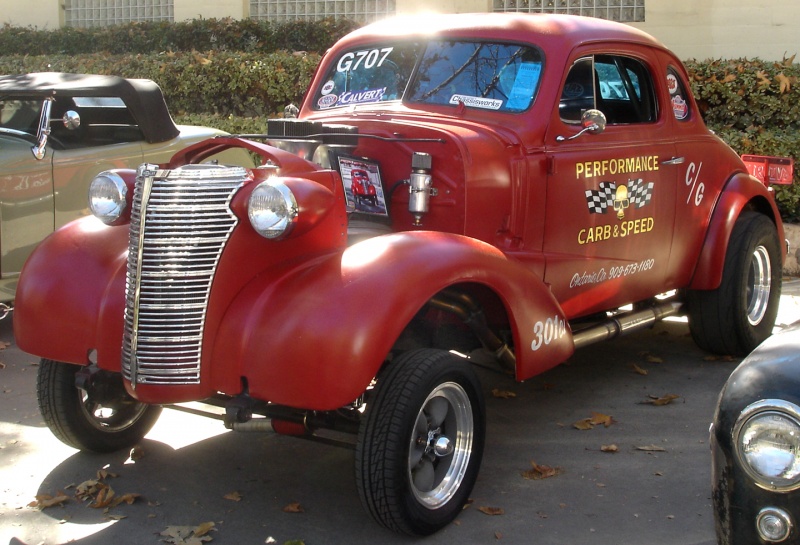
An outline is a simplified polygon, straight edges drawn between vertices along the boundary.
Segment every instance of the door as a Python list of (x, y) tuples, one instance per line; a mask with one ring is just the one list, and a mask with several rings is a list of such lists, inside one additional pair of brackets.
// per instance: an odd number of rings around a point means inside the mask
[[(676, 171), (671, 164), (675, 161), (674, 146), (658, 102), (659, 90), (655, 88), (652, 70), (645, 61), (632, 55), (583, 55), (571, 65), (564, 80), (559, 107), (548, 132), (548, 167), (544, 253), (546, 261), (545, 278), (570, 319), (648, 298), (661, 292), (670, 250), (674, 220)], [(582, 113), (591, 108), (602, 110), (607, 120), (605, 130), (598, 134), (587, 133), (579, 134)]]

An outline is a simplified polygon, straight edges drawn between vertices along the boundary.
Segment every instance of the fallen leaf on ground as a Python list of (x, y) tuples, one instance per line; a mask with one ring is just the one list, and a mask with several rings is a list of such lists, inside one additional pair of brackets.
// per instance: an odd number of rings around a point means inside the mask
[(238, 502), (242, 500), (242, 496), (241, 495), (238, 491), (234, 491), (229, 493), (222, 497), (225, 499)]
[(93, 508), (105, 508), (110, 506), (115, 495), (115, 492), (108, 485), (104, 485), (104, 487), (100, 488), (93, 501), (89, 506)]
[(601, 425), (608, 427), (614, 423), (613, 416), (607, 415), (601, 413), (593, 412), (591, 417), (583, 419), (573, 423), (573, 427), (580, 430), (588, 430), (592, 429), (596, 426)]
[(6, 364), (2, 362), (0, 362), (0, 369), (4, 369), (6, 368)]
[(509, 391), (505, 390), (501, 390), (497, 388), (493, 388), (492, 393), (493, 397), (498, 398), (507, 399), (516, 397), (516, 393)]
[(592, 412), (591, 423), (595, 425), (602, 425), (605, 427), (611, 426), (614, 421), (612, 416), (600, 413)]
[(666, 449), (662, 447), (655, 445), (650, 445), (648, 446), (638, 446), (637, 445), (636, 450), (642, 451), (653, 452), (666, 452)]
[(36, 499), (27, 506), (40, 509), (44, 509), (55, 506), (59, 506), (71, 499), (62, 492), (59, 492), (54, 496), (47, 494), (39, 495), (35, 496)]
[(636, 364), (633, 364), (632, 367), (633, 372), (644, 376), (648, 375), (648, 371), (644, 369), (643, 369)]
[(112, 473), (105, 469), (101, 469), (97, 471), (97, 480), (101, 480), (109, 478), (114, 478), (118, 477), (118, 475), (114, 473)]
[(647, 404), (651, 404), (655, 406), (661, 406), (669, 404), (674, 400), (680, 398), (681, 396), (673, 394), (668, 394), (661, 397), (652, 396), (647, 400), (642, 403)]
[(618, 446), (614, 444), (610, 444), (612, 445), (602, 445), (600, 450), (603, 452), (614, 453), (618, 452)]
[(212, 540), (211, 536), (207, 535), (214, 527), (214, 522), (206, 522), (196, 526), (169, 526), (158, 535), (168, 538), (163, 540), (164, 542), (176, 545), (199, 545), (203, 542), (207, 542)]
[(299, 502), (294, 502), (289, 504), (283, 508), (283, 511), (289, 513), (303, 513), (304, 509), (303, 508)]
[(593, 425), (591, 422), (591, 418), (586, 418), (573, 423), (573, 427), (579, 430), (584, 430), (582, 431), (593, 429)]
[(485, 514), (492, 516), (504, 515), (504, 509), (496, 507), (481, 506), (477, 509)]
[(117, 506), (123, 503), (130, 505), (134, 503), (140, 496), (140, 494), (132, 493), (128, 493), (121, 496), (117, 496), (111, 503), (110, 507), (112, 508)]
[(558, 467), (553, 467), (545, 465), (540, 465), (534, 462), (536, 461), (531, 461), (532, 468), (521, 473), (523, 477), (530, 480), (540, 480), (556, 476), (563, 472), (562, 468)]

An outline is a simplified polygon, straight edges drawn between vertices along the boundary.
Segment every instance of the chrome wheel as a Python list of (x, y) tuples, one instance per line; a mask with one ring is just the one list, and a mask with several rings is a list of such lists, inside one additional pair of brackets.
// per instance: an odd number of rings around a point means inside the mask
[(80, 404), (81, 411), (87, 423), (99, 431), (112, 433), (126, 430), (138, 422), (147, 411), (150, 406), (133, 401), (120, 401), (114, 404), (106, 405), (92, 401), (86, 390), (79, 390)]
[(747, 291), (747, 317), (750, 324), (755, 326), (761, 322), (765, 315), (769, 305), (771, 285), (771, 268), (769, 252), (763, 245), (759, 245), (754, 252), (748, 278)]
[(355, 453), (356, 483), (364, 506), (379, 523), (392, 530), (416, 536), (429, 535), (445, 527), (460, 514), (476, 481), (481, 461), (485, 436), (485, 408), (480, 384), (468, 361), (443, 350), (419, 349), (399, 354), (378, 376), (374, 390), (367, 401)]
[(460, 486), (469, 465), (473, 439), (473, 424), (472, 409), (468, 395), (459, 384), (448, 382), (441, 385), (429, 394), (418, 414), (410, 442), (408, 461), (409, 480), (413, 494), (422, 504), (432, 510), (449, 501)]

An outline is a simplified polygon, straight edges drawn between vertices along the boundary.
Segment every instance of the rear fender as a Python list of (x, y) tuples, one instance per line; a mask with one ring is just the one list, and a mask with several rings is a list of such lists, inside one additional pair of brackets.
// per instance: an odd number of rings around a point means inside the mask
[(724, 189), (713, 211), (706, 236), (689, 289), (715, 289), (720, 285), (729, 240), (735, 223), (742, 211), (746, 208), (755, 209), (765, 214), (775, 223), (782, 251), (782, 263), (786, 257), (786, 247), (783, 241), (785, 235), (779, 213), (773, 197), (763, 183), (744, 172), (733, 176)]
[(257, 277), (238, 295), (221, 322), (212, 358), (214, 382), (235, 375), (232, 363), (239, 365), (239, 376), (245, 379), (252, 397), (280, 404), (317, 410), (331, 410), (347, 404), (362, 394), (379, 370), (402, 331), (432, 296), (449, 286), (464, 282), (483, 284), (495, 292), (506, 307), (515, 341), (518, 379), (524, 379), (559, 364), (574, 351), (568, 324), (553, 296), (540, 279), (490, 245), (463, 236), (433, 232), (407, 232), (372, 238), (285, 274), (281, 279)]
[(22, 350), (53, 360), (84, 365), (89, 364), (89, 350), (98, 349), (98, 361), (112, 365), (107, 370), (119, 371), (119, 357), (123, 326), (121, 318), (124, 308), (128, 226), (108, 227), (91, 215), (68, 224), (45, 239), (31, 255), (22, 271), (16, 295), (16, 308), (14, 314), (14, 329), (16, 342)]

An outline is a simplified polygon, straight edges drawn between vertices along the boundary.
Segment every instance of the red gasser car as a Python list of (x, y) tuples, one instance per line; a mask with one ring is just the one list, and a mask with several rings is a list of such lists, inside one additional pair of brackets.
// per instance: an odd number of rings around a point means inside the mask
[[(479, 14), (380, 22), (347, 35), (324, 56), (296, 119), (272, 120), (264, 138), (217, 138), (190, 147), (165, 164), (102, 173), (93, 182), (89, 198), (96, 216), (76, 221), (50, 236), (28, 260), (19, 284), (14, 328), (20, 348), (41, 357), (38, 401), (55, 435), (79, 449), (106, 450), (129, 447), (148, 431), (163, 404), (202, 400), (225, 407), (228, 428), (259, 428), (268, 422), (280, 433), (311, 435), (329, 428), (351, 434), (356, 445), (355, 476), (364, 507), (385, 527), (415, 535), (431, 534), (456, 518), (476, 480), (484, 446), (484, 400), (471, 361), (488, 359), (522, 381), (563, 362), (578, 348), (644, 327), (668, 316), (688, 314), (691, 333), (702, 348), (724, 354), (745, 354), (770, 335), (776, 315), (784, 253), (782, 225), (770, 189), (750, 175), (739, 157), (704, 126), (680, 61), (654, 38), (622, 24), (580, 17)], [(262, 157), (262, 166), (252, 169), (206, 163), (204, 159), (227, 147), (243, 147)], [(375, 207), (348, 207), (349, 184), (357, 170), (365, 172), (378, 191)]]

